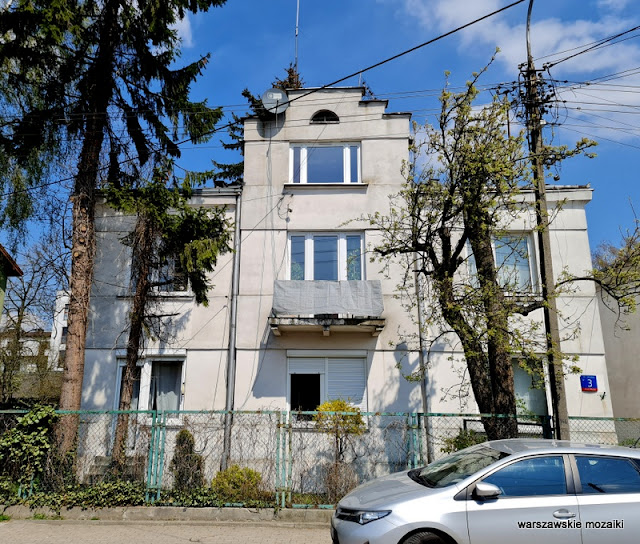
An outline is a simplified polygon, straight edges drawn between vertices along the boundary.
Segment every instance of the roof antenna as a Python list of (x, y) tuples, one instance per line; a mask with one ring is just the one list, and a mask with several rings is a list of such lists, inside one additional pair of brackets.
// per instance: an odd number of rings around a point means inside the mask
[(300, 1), (301, 0), (297, 0), (296, 18), (295, 35), (295, 64), (294, 62), (296, 73), (298, 72), (298, 45), (299, 23)]

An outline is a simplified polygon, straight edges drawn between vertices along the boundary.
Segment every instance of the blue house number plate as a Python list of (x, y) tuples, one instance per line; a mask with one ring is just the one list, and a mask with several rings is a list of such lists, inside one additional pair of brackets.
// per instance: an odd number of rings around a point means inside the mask
[(580, 377), (581, 387), (582, 391), (589, 391), (593, 392), (598, 391), (597, 384), (597, 380), (595, 375), (581, 375)]

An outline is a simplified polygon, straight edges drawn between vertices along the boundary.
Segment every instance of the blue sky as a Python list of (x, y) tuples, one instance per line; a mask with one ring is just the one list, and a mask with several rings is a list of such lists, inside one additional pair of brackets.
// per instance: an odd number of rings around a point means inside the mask
[[(556, 143), (570, 143), (586, 136), (599, 141), (596, 159), (577, 158), (563, 163), (559, 184), (589, 184), (596, 190), (587, 210), (592, 248), (602, 241), (619, 242), (621, 231), (634, 227), (633, 205), (640, 206), (640, 189), (637, 171), (640, 155), (640, 31), (634, 31), (612, 44), (566, 60), (551, 68), (551, 77), (572, 83), (560, 84), (563, 106), (559, 111), (560, 126), (546, 128), (545, 137)], [(373, 64), (511, 3), (507, 0), (300, 0), (299, 49), (299, 70), (307, 86), (321, 86)], [(242, 115), (246, 108), (240, 93), (245, 87), (260, 95), (293, 59), (296, 0), (229, 0), (224, 7), (191, 17), (180, 24), (184, 62), (209, 51), (212, 55), (210, 64), (195, 89), (194, 96)], [(488, 20), (362, 75), (378, 98), (389, 98), (389, 111), (411, 111), (416, 122), (432, 121), (445, 71), (451, 71), (451, 85), (463, 85), (471, 73), (485, 65), (498, 46), (502, 53), (480, 82), (489, 85), (516, 81), (519, 63), (526, 60), (525, 39), (528, 0)], [(632, 0), (536, 0), (533, 9), (531, 39), (536, 65), (557, 61), (584, 49), (589, 44), (640, 25), (640, 13)], [(206, 168), (212, 158), (223, 158), (216, 138), (206, 146), (186, 150), (179, 164), (186, 168)], [(343, 84), (358, 85), (358, 77)]]

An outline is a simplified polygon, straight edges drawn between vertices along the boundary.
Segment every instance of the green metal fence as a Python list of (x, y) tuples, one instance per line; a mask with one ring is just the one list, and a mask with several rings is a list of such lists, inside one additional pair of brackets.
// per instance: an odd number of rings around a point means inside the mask
[[(339, 496), (357, 484), (382, 475), (423, 465), (454, 449), (485, 438), (482, 416), (478, 414), (431, 414), (398, 412), (362, 413), (362, 433), (344, 436), (339, 454), (335, 434), (320, 430), (314, 419), (315, 412), (260, 411), (236, 411), (231, 413), (231, 439), (225, 452), (224, 436), (225, 422), (229, 420), (225, 411), (130, 412), (125, 448), (125, 470), (115, 475), (113, 471), (112, 454), (114, 435), (119, 412), (78, 411), (79, 421), (74, 471), (77, 482), (88, 486), (118, 478), (141, 482), (146, 486), (148, 502), (153, 503), (175, 485), (176, 437), (182, 429), (188, 430), (194, 438), (195, 452), (202, 460), (203, 480), (207, 486), (219, 471), (224, 458), (227, 464), (250, 468), (260, 473), (265, 487), (273, 493), (278, 506), (333, 504)], [(571, 439), (585, 442), (632, 445), (640, 438), (640, 419), (570, 417)], [(545, 416), (518, 421), (518, 435), (525, 437), (551, 437), (550, 419)], [(14, 427), (21, 412), (0, 412), (0, 435)], [(510, 419), (497, 417), (499, 423)]]

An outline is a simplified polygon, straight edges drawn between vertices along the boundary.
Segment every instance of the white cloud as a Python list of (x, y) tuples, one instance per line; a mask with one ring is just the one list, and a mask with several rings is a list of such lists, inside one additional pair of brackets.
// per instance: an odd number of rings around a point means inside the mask
[(598, 7), (606, 9), (611, 9), (615, 11), (621, 11), (630, 3), (629, 0), (598, 0)]
[[(538, 14), (533, 20), (531, 30), (532, 52), (538, 67), (561, 60), (582, 50), (590, 44), (628, 29), (638, 23), (618, 12), (629, 4), (629, 0), (598, 0), (597, 7), (602, 11), (578, 12), (576, 18), (568, 20)], [(628, 86), (640, 84), (640, 75), (613, 81), (608, 85), (592, 85), (561, 93), (562, 98), (568, 100), (570, 117), (586, 126), (592, 124), (595, 133), (618, 139), (638, 136), (637, 121), (629, 122), (629, 115), (622, 112), (637, 113), (640, 108), (640, 93), (632, 93), (610, 85), (617, 84)], [(515, 76), (518, 65), (526, 61), (526, 48), (525, 21), (516, 24), (511, 22), (504, 13), (467, 28), (456, 36), (459, 54), (471, 58), (476, 50), (486, 56), (487, 46), (501, 48), (497, 60), (510, 78)], [(441, 32), (449, 31), (497, 9), (505, 3), (497, 0), (385, 0), (401, 5), (405, 13), (425, 28)], [(616, 45), (600, 48), (559, 63), (551, 69), (551, 76), (561, 79), (582, 81), (640, 66), (640, 47), (637, 40), (628, 40)]]
[(178, 31), (178, 35), (182, 42), (182, 46), (187, 48), (194, 47), (191, 23), (187, 14), (185, 17), (177, 22), (174, 27)]
[[(608, 15), (599, 20), (579, 19), (567, 21), (556, 18), (549, 18), (533, 21), (531, 28), (532, 46), (534, 57), (540, 57), (567, 50), (598, 40), (629, 28), (630, 20), (612, 15)], [(426, 28), (435, 28), (440, 31), (448, 31), (498, 9), (502, 3), (498, 0), (476, 0), (472, 2), (465, 0), (402, 0), (405, 12)], [(519, 24), (510, 24), (504, 16), (499, 15), (467, 28), (458, 35), (460, 49), (464, 50), (474, 44), (497, 46), (503, 51), (498, 60), (513, 68), (526, 60), (526, 38), (524, 21)], [(572, 71), (595, 71), (609, 64), (618, 65), (622, 62), (627, 63), (640, 54), (640, 48), (634, 45), (622, 46), (622, 45), (589, 54), (588, 60), (579, 64), (572, 63)], [(600, 4), (622, 8), (628, 0), (600, 0)]]

